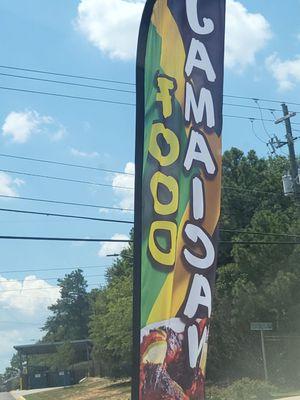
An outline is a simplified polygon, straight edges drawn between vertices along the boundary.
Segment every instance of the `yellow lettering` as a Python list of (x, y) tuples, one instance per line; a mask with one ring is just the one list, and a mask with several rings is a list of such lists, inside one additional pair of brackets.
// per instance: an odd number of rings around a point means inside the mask
[[(179, 141), (175, 133), (171, 130), (165, 127), (163, 123), (156, 123), (152, 125), (151, 138), (150, 136), (149, 150), (150, 154), (158, 161), (161, 166), (169, 166), (177, 160), (179, 156), (180, 148)], [(163, 155), (160, 147), (157, 141), (157, 139), (160, 134), (163, 135), (166, 142), (170, 147), (170, 151), (167, 155)]]
[[(149, 238), (149, 250), (154, 260), (158, 263), (167, 267), (171, 267), (175, 264), (176, 254), (177, 227), (174, 222), (166, 221), (154, 221), (151, 225), (150, 229)], [(169, 243), (169, 250), (165, 252), (159, 249), (156, 243), (155, 236), (158, 230), (169, 234), (170, 239)]]
[[(161, 215), (169, 215), (175, 213), (178, 209), (179, 193), (178, 184), (175, 178), (171, 176), (168, 176), (158, 171), (153, 176), (150, 183), (150, 187), (151, 191), (154, 201), (154, 208), (155, 212)], [(165, 186), (168, 189), (172, 196), (172, 198), (170, 202), (166, 204), (161, 203), (159, 199), (159, 195), (158, 190), (160, 184)]]
[(169, 118), (172, 114), (172, 99), (175, 87), (174, 80), (169, 78), (165, 76), (158, 76), (157, 79), (157, 85), (159, 89), (159, 91), (156, 98), (157, 101), (162, 103), (162, 110), (164, 118)]

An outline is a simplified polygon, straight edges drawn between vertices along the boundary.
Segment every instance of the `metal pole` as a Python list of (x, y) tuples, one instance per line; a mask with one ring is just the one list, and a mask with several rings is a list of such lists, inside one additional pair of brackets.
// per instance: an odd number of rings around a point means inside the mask
[[(287, 118), (283, 121), (285, 122), (286, 132), (286, 137), (289, 150), (289, 155), (291, 167), (291, 174), (293, 181), (295, 197), (298, 202), (300, 198), (300, 186), (298, 182), (298, 166), (295, 151), (294, 142), (294, 138), (292, 132), (292, 128), (290, 118)], [(289, 116), (289, 111), (287, 105), (283, 102), (282, 107), (282, 108), (284, 116)]]
[(266, 358), (265, 345), (264, 336), (264, 332), (262, 330), (260, 331), (261, 337), (262, 352), (263, 360), (264, 370), (265, 380), (267, 383), (268, 379), (267, 362)]

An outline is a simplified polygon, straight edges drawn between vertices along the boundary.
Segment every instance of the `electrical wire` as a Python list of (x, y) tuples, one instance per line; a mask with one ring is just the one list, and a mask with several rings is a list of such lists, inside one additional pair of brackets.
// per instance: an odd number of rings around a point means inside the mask
[(108, 210), (117, 211), (121, 211), (132, 212), (135, 210), (131, 209), (124, 208), (118, 207), (114, 207), (102, 205), (85, 203), (71, 202), (55, 200), (47, 199), (17, 196), (4, 195), (0, 195), (0, 198), (9, 199), (21, 200), (35, 202), (45, 203), (49, 204), (66, 205), (82, 207), (93, 208)]
[(126, 93), (135, 94), (135, 91), (122, 89), (113, 88), (100, 86), (83, 84), (73, 82), (61, 81), (49, 79), (41, 78), (26, 76), (11, 74), (4, 73), (0, 73), (0, 76), (3, 76), (17, 78), (43, 82), (59, 84), (72, 86), (90, 88), (94, 89), (111, 91), (116, 92)]
[[(69, 95), (60, 93), (32, 90), (19, 88), (15, 88), (4, 86), (0, 86), (0, 90), (4, 90), (18, 92), (26, 93), (43, 95), (52, 96), (63, 98), (82, 100), (97, 102), (105, 103), (110, 104), (123, 105), (135, 107), (135, 104), (133, 103), (117, 101), (108, 100), (96, 98)], [(249, 116), (242, 116), (223, 114), (223, 117), (230, 118), (243, 119), (247, 119), (260, 120), (261, 122), (261, 119), (256, 118)], [(272, 120), (264, 119), (262, 120), (265, 122), (273, 122)], [(298, 123), (294, 122), (294, 125), (300, 125), (300, 123)]]
[(0, 172), (3, 172), (18, 175), (34, 177), (45, 179), (60, 181), (73, 183), (86, 184), (96, 186), (114, 188), (128, 190), (134, 190), (134, 188), (132, 187), (121, 186), (109, 184), (99, 183), (92, 181), (79, 180), (77, 179), (65, 178), (54, 176), (37, 174), (19, 171), (10, 170), (4, 169), (0, 169)]
[(220, 232), (228, 233), (232, 233), (234, 234), (236, 233), (248, 235), (270, 236), (275, 237), (282, 237), (295, 238), (300, 239), (300, 235), (286, 234), (275, 233), (263, 232), (258, 232), (248, 231), (237, 229), (229, 230), (231, 229), (220, 229)]
[(42, 216), (63, 218), (74, 219), (86, 220), (99, 222), (116, 223), (129, 224), (133, 224), (133, 221), (125, 220), (113, 219), (101, 218), (85, 216), (77, 215), (64, 214), (47, 212), (39, 212), (35, 211), (25, 210), (6, 208), (0, 208), (0, 212), (5, 212), (14, 213), (25, 214)]
[[(108, 219), (83, 216), (76, 215), (60, 214), (44, 212), (38, 212), (25, 210), (13, 209), (6, 209), (0, 208), (0, 211), (3, 212), (20, 213), (24, 214), (48, 216), (79, 219), (96, 221), (103, 222), (121, 223), (128, 224), (133, 224), (133, 221), (125, 220)], [(251, 232), (253, 231), (248, 232), (243, 230), (236, 229), (232, 230), (224, 229), (220, 229), (220, 232), (231, 233), (235, 233), (251, 235), (273, 236), (284, 237), (291, 237), (300, 239), (300, 235), (279, 234), (277, 233)]]
[(0, 275), (6, 274), (17, 273), (27, 273), (31, 272), (32, 273), (39, 272), (43, 272), (62, 271), (60, 272), (69, 271), (73, 271), (78, 269), (82, 270), (89, 269), (105, 269), (109, 267), (108, 265), (102, 265), (98, 266), (84, 266), (64, 267), (56, 268), (58, 267), (50, 268), (29, 269), (28, 267), (24, 267), (27, 269), (17, 270), (6, 270), (2, 271), (0, 266)]
[[(58, 76), (78, 79), (103, 82), (117, 84), (127, 85), (131, 86), (135, 86), (135, 82), (130, 82), (122, 81), (111, 79), (105, 79), (97, 77), (93, 77), (84, 75), (64, 73), (51, 71), (42, 69), (25, 68), (6, 65), (0, 65), (0, 68), (11, 70), (30, 72), (40, 74)], [(224, 94), (224, 97), (235, 99), (252, 100), (258, 100), (262, 102), (267, 102), (279, 104), (286, 103), (293, 105), (300, 106), (300, 103), (291, 102), (287, 101), (261, 98), (245, 96), (232, 95), (228, 94)]]
[(4, 65), (0, 65), (0, 68), (12, 70), (16, 70), (21, 71), (39, 73), (37, 74), (42, 74), (58, 76), (72, 78), (87, 80), (93, 81), (97, 81), (110, 83), (127, 85), (131, 86), (135, 86), (135, 84), (133, 83), (122, 81), (105, 79), (97, 77), (91, 77), (83, 75), (78, 75), (62, 73), (58, 72), (48, 71), (37, 69), (22, 68), (18, 67)]
[[(26, 68), (18, 67), (7, 65), (0, 65), (0, 68), (4, 69), (29, 72), (40, 74), (58, 76), (79, 79), (93, 81), (97, 81), (109, 83), (127, 85), (131, 86), (135, 86), (135, 83), (131, 82), (122, 81), (111, 79), (105, 79), (97, 77), (93, 77), (84, 75), (73, 74), (57, 72), (41, 69)], [(300, 106), (300, 103), (290, 102), (285, 101), (281, 100), (282, 101), (271, 99), (259, 98), (255, 97), (243, 96), (224, 94), (224, 97), (235, 99), (252, 100), (258, 100), (262, 102), (267, 102), (274, 103), (278, 104), (287, 103), (291, 105), (295, 105)]]
[[(33, 282), (40, 281), (57, 281), (60, 279), (64, 279), (64, 277), (56, 277), (40, 278), (36, 277), (32, 278), (26, 278), (22, 280), (19, 279), (3, 278), (0, 277), (0, 287), (2, 283), (3, 284), (8, 284), (12, 282), (21, 283)], [(97, 274), (93, 275), (87, 275), (83, 277), (86, 279), (100, 277), (104, 277), (107, 275), (103, 274)]]
[(249, 189), (240, 187), (222, 186), (223, 191), (224, 190), (235, 191), (251, 193), (257, 194), (272, 195), (281, 196), (279, 197), (285, 196), (281, 193), (270, 191), (265, 191), (253, 189)]
[(14, 155), (12, 154), (0, 153), (0, 157), (14, 159), (18, 159), (20, 160), (36, 162), (49, 164), (58, 165), (62, 166), (79, 168), (84, 169), (99, 171), (107, 173), (111, 173), (118, 174), (134, 176), (134, 174), (133, 173), (129, 173), (116, 170), (102, 168), (90, 166), (79, 164), (69, 163), (52, 160), (38, 158), (21, 156)]
[(261, 118), (262, 125), (265, 132), (269, 138), (270, 139), (272, 138), (267, 129), (265, 123), (263, 116), (262, 109), (260, 106), (259, 102), (256, 98), (255, 100), (253, 100), (257, 105), (259, 109)]
[[(38, 212), (26, 210), (12, 209), (6, 209), (0, 208), (0, 212), (5, 212), (18, 213), (34, 215), (49, 216), (66, 218), (70, 218), (87, 220), (103, 222), (121, 223), (128, 224), (133, 224), (133, 221), (125, 220), (108, 219), (83, 216), (76, 215), (60, 214), (45, 212)], [(249, 232), (242, 230), (234, 229), (236, 230), (220, 229), (220, 232), (233, 233), (247, 234), (252, 235), (264, 235), (284, 237), (292, 237), (300, 239), (300, 235), (293, 235), (272, 233), (256, 232)]]
[(279, 242), (255, 241), (221, 241), (218, 243), (224, 244), (243, 245), (263, 245), (261, 246), (268, 245), (300, 245), (300, 241), (298, 242)]
[(51, 241), (72, 242), (76, 242), (107, 243), (130, 243), (133, 241), (131, 240), (121, 239), (117, 239), (87, 238), (83, 238), (61, 237), (53, 237), (31, 236), (18, 236), (4, 235), (0, 235), (0, 239), (5, 240), (12, 240), (43, 241)]
[[(105, 242), (110, 243), (132, 243), (134, 240), (124, 239), (113, 239), (83, 238), (61, 237), (53, 237), (31, 236), (16, 236), (0, 235), (0, 239), (5, 240), (17, 240), (48, 241), (76, 242), (99, 243)], [(273, 242), (257, 241), (259, 242), (253, 241), (226, 241), (222, 240), (218, 242), (221, 244), (249, 244), (249, 245), (253, 244), (269, 245), (267, 244), (274, 245), (296, 245), (300, 244), (300, 242)]]
[(267, 102), (281, 104), (285, 103), (288, 104), (293, 105), (300, 106), (300, 103), (290, 102), (282, 101), (271, 99), (260, 98), (254, 97), (241, 96), (225, 94), (224, 97), (232, 98), (236, 99), (253, 100), (253, 101), (257, 100), (263, 102)]
[(120, 105), (131, 106), (135, 107), (135, 104), (133, 103), (117, 101), (108, 100), (96, 98), (86, 97), (80, 96), (76, 96), (65, 94), (58, 93), (33, 90), (19, 88), (15, 88), (3, 86), (0, 86), (1, 91), (2, 90), (18, 92), (34, 94), (35, 94), (58, 97), (63, 98), (74, 99), (90, 101), (111, 104)]
[(254, 128), (254, 121), (251, 119), (250, 119), (252, 130), (253, 133), (258, 140), (263, 143), (267, 145), (268, 143), (259, 137)]
[[(14, 74), (2, 73), (0, 71), (0, 76), (12, 77), (15, 78), (28, 80), (39, 81), (48, 83), (52, 83), (65, 85), (79, 87), (90, 88), (94, 89), (111, 91), (116, 92), (135, 94), (136, 92), (132, 90), (127, 90), (101, 86), (82, 84), (73, 82), (53, 80), (51, 79), (39, 78), (30, 76), (18, 75)], [(255, 109), (259, 109), (258, 107), (251, 106), (247, 105), (228, 103), (223, 103), (224, 106), (238, 107), (242, 108)], [(263, 107), (259, 108), (262, 110), (270, 110), (267, 108), (261, 108)], [(274, 111), (280, 111), (282, 110), (274, 109)], [(295, 111), (298, 112), (300, 111)]]
[[(109, 184), (99, 183), (91, 181), (79, 180), (72, 179), (46, 175), (37, 174), (29, 173), (18, 171), (4, 169), (0, 169), (0, 172), (11, 173), (11, 174), (22, 175), (41, 178), (44, 179), (56, 180), (60, 181), (83, 184), (105, 187), (115, 188), (127, 190), (134, 190), (134, 188), (132, 187), (121, 186), (117, 186)], [(276, 192), (265, 191), (253, 189), (241, 188), (226, 186), (222, 186), (222, 189), (226, 190), (239, 191), (249, 192), (274, 195), (280, 195)], [(280, 196), (284, 196), (281, 193)], [(13, 198), (18, 198), (17, 196)], [(9, 196), (4, 196), (7, 197)]]
[[(0, 296), (2, 293), (13, 292), (20, 292), (20, 294), (24, 292), (33, 291), (49, 291), (55, 289), (59, 289), (59, 286), (51, 286), (49, 287), (44, 287), (28, 288), (12, 289), (8, 289), (0, 290)], [(87, 286), (92, 287), (99, 287), (99, 284), (90, 284)], [(23, 293), (22, 296), (23, 298)]]

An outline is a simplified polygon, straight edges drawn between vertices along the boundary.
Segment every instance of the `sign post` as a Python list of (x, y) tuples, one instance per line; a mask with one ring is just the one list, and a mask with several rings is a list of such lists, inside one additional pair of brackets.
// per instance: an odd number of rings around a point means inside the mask
[(262, 352), (263, 361), (264, 369), (265, 380), (267, 383), (268, 379), (268, 376), (267, 363), (265, 347), (264, 335), (264, 331), (272, 331), (273, 329), (273, 325), (272, 323), (262, 322), (256, 323), (258, 322), (253, 322), (255, 323), (251, 323), (250, 327), (251, 331), (260, 331), (261, 340)]

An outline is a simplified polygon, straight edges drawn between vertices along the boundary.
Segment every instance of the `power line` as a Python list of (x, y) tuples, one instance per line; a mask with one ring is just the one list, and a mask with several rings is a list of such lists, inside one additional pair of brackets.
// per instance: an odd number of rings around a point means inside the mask
[[(104, 242), (111, 243), (109, 242), (116, 243), (131, 243), (134, 241), (127, 239), (114, 239), (82, 238), (60, 237), (52, 237), (30, 236), (14, 236), (0, 235), (0, 239), (7, 240), (22, 240), (45, 241), (49, 241), (84, 242), (99, 243)], [(226, 241), (222, 240), (218, 242), (221, 244), (239, 244), (260, 245), (258, 244), (265, 245), (299, 245), (300, 242), (273, 242), (257, 241), (259, 242), (253, 241)]]
[[(68, 182), (75, 183), (85, 184), (97, 186), (114, 188), (121, 189), (130, 190), (134, 190), (134, 188), (133, 187), (119, 186), (108, 184), (94, 182), (92, 181), (78, 180), (53, 176), (37, 174), (23, 172), (4, 169), (0, 169), (0, 172), (11, 173), (11, 174), (22, 175), (41, 178), (44, 179), (48, 179)], [(222, 189), (226, 190), (241, 191), (268, 194), (277, 195), (280, 193), (276, 192), (264, 191), (261, 190), (242, 188), (226, 186), (222, 186)]]
[[(77, 215), (61, 214), (45, 212), (38, 212), (26, 210), (0, 208), (0, 212), (5, 212), (18, 213), (34, 215), (50, 216), (55, 217), (70, 218), (87, 220), (103, 222), (121, 223), (126, 224), (133, 224), (133, 221), (125, 220), (108, 219), (104, 218), (90, 217)], [(240, 230), (236, 229), (232, 230), (224, 229), (220, 229), (220, 232), (231, 233), (235, 233), (253, 235), (271, 236), (286, 237), (300, 238), (300, 235), (278, 234), (279, 233), (256, 232)]]
[(270, 191), (266, 191), (254, 189), (250, 189), (239, 187), (226, 186), (222, 186), (223, 191), (224, 190), (237, 191), (251, 193), (258, 194), (275, 195), (283, 196), (283, 194), (281, 193)]
[(244, 230), (236, 229), (231, 230), (229, 229), (220, 229), (220, 232), (229, 233), (236, 233), (248, 235), (270, 236), (275, 237), (284, 237), (295, 238), (300, 239), (300, 235), (286, 234), (275, 233), (265, 232), (256, 232), (250, 231), (248, 232)]
[(72, 86), (90, 88), (94, 89), (111, 91), (125, 93), (135, 94), (135, 91), (122, 89), (113, 88), (109, 87), (105, 87), (93, 85), (82, 84), (73, 82), (61, 81), (49, 79), (41, 78), (26, 76), (11, 74), (4, 73), (0, 73), (0, 76), (4, 76), (23, 79), (38, 81), (50, 83), (60, 84)]
[(41, 324), (29, 322), (13, 320), (13, 321), (4, 320), (6, 321), (0, 321), (0, 324), (17, 324), (24, 325), (37, 326), (41, 326), (42, 324), (41, 322)]
[[(76, 215), (63, 214), (44, 212), (38, 212), (26, 210), (0, 208), (0, 212), (5, 212), (18, 213), (34, 215), (48, 216), (57, 217), (88, 220), (94, 221), (105, 222), (119, 223), (128, 224), (133, 224), (133, 221), (125, 220), (108, 219), (104, 218), (91, 217)], [(253, 235), (271, 236), (286, 237), (300, 238), (300, 235), (295, 235), (261, 232), (249, 232), (242, 230), (235, 229), (233, 230), (224, 229), (220, 229), (220, 232), (231, 233), (235, 233)]]
[[(52, 286), (48, 287), (44, 287), (28, 288), (12, 289), (8, 289), (0, 290), (0, 295), (3, 293), (12, 292), (37, 291), (43, 291), (43, 290), (47, 291), (55, 289), (59, 289), (59, 286)], [(99, 287), (99, 284), (90, 284), (89, 287)]]
[[(223, 105), (227, 106), (243, 108), (258, 110), (271, 111), (271, 112), (278, 111), (282, 111), (279, 109), (270, 108), (264, 107), (258, 107), (247, 105), (239, 104), (229, 103), (225, 103), (224, 101)], [(300, 111), (293, 111), (296, 112), (300, 112)], [(224, 96), (225, 98), (225, 95)]]
[[(233, 115), (223, 114), (223, 117), (232, 118), (247, 120), (260, 121), (266, 122), (270, 122), (274, 123), (274, 121), (270, 119), (268, 119), (262, 118), (264, 119), (248, 116), (243, 116)], [(294, 125), (300, 125), (300, 123), (294, 123)]]
[(112, 173), (126, 175), (134, 176), (134, 174), (132, 173), (128, 173), (120, 171), (102, 168), (90, 166), (79, 164), (69, 163), (56, 161), (54, 160), (43, 159), (31, 157), (19, 156), (11, 154), (0, 153), (0, 157), (6, 158), (17, 159), (42, 163), (57, 165), (71, 167), (79, 168), (83, 169), (94, 170), (108, 173)]
[(0, 172), (10, 173), (13, 174), (25, 176), (35, 177), (45, 179), (55, 180), (60, 181), (73, 183), (86, 184), (95, 186), (106, 187), (121, 189), (128, 190), (134, 190), (134, 188), (132, 187), (121, 186), (109, 184), (99, 183), (92, 181), (79, 180), (77, 179), (65, 178), (54, 176), (37, 174), (11, 170), (4, 169), (0, 169)]
[(135, 210), (131, 209), (124, 208), (118, 207), (114, 207), (102, 205), (94, 204), (83, 203), (71, 202), (55, 200), (47, 199), (17, 196), (1, 195), (0, 194), (0, 198), (14, 199), (27, 201), (44, 203), (62, 205), (66, 205), (91, 208), (104, 209), (115, 211), (121, 211), (132, 212)]
[[(94, 89), (111, 91), (116, 92), (135, 94), (137, 92), (134, 90), (128, 90), (120, 89), (109, 87), (98, 86), (94, 85), (82, 84), (74, 82), (62, 81), (54, 80), (50, 79), (40, 78), (29, 76), (20, 75), (4, 73), (0, 73), (0, 76), (12, 77), (15, 78), (28, 80), (39, 81), (48, 83), (52, 83), (65, 85), (79, 87), (90, 88)], [(227, 106), (244, 108), (255, 109), (259, 109), (258, 107), (246, 105), (229, 103), (223, 103), (223, 105)], [(263, 110), (270, 110), (269, 108), (265, 108), (261, 107), (260, 109)], [(273, 111), (280, 111), (282, 110), (276, 109), (270, 109)]]
[(8, 208), (0, 208), (0, 211), (3, 212), (17, 213), (24, 214), (52, 217), (66, 218), (73, 219), (87, 220), (101, 222), (116, 223), (129, 224), (133, 224), (133, 221), (125, 220), (110, 219), (93, 217), (76, 215), (64, 214), (57, 213), (43, 212), (39, 212), (27, 210), (14, 209)]
[(242, 96), (232, 95), (225, 94), (224, 97), (232, 98), (237, 99), (251, 100), (255, 101), (256, 100), (264, 102), (276, 103), (278, 104), (287, 103), (291, 105), (293, 105), (300, 106), (300, 103), (291, 102), (281, 101), (278, 100), (261, 98), (253, 97)]
[(60, 237), (52, 237), (30, 236), (18, 236), (4, 235), (0, 235), (0, 239), (7, 240), (30, 240), (37, 241), (54, 241), (71, 242), (75, 242), (108, 243), (131, 243), (132, 241), (133, 240), (117, 239), (87, 238), (82, 238)]
[(300, 245), (300, 241), (298, 242), (281, 242), (255, 241), (221, 241), (218, 243), (224, 244), (243, 245), (284, 245)]
[(254, 126), (254, 121), (252, 120), (250, 120), (253, 134), (254, 134), (257, 139), (261, 142), (267, 145), (267, 141), (266, 143), (263, 139), (262, 140), (256, 132)]
[[(85, 76), (87, 75), (72, 74), (57, 72), (41, 69), (24, 68), (12, 66), (4, 65), (0, 65), (0, 68), (11, 70), (30, 72), (49, 75), (65, 77), (85, 80), (94, 81), (105, 82), (109, 83), (127, 85), (131, 86), (135, 86), (135, 83), (131, 82), (122, 81), (111, 79), (105, 79), (97, 77)], [(267, 102), (280, 104), (285, 103), (292, 105), (300, 106), (300, 103), (290, 102), (279, 100), (261, 98), (245, 96), (232, 95), (228, 94), (224, 94), (224, 97), (236, 99), (251, 100), (258, 100), (263, 102)]]
[[(4, 86), (0, 86), (0, 90), (14, 91), (17, 92), (27, 93), (43, 95), (52, 96), (63, 98), (82, 100), (97, 102), (105, 103), (110, 104), (123, 105), (135, 107), (134, 103), (115, 101), (89, 97), (77, 96), (69, 95), (60, 93), (32, 90), (19, 88), (15, 88)], [(262, 120), (260, 119), (249, 116), (243, 116), (223, 114), (224, 117), (228, 118), (245, 119), (249, 120), (252, 119), (258, 121)], [(267, 119), (263, 119), (264, 122), (274, 122), (273, 120)], [(294, 123), (294, 125), (300, 125), (300, 123)]]
[(260, 106), (259, 102), (257, 99), (253, 101), (257, 104), (257, 105), (259, 109), (261, 118), (261, 123), (262, 121), (263, 128), (268, 137), (271, 139), (271, 136), (268, 131), (264, 122), (263, 116), (262, 109)]
[(43, 74), (58, 76), (73, 78), (87, 80), (105, 82), (109, 83), (122, 84), (126, 85), (135, 86), (135, 84), (133, 83), (122, 81), (113, 80), (105, 79), (97, 77), (91, 77), (82, 75), (78, 75), (62, 73), (50, 71), (48, 71), (36, 69), (23, 68), (10, 66), (0, 65), (0, 69), (1, 68), (12, 70), (16, 70), (36, 73)]
[[(12, 282), (23, 283), (41, 281), (58, 281), (59, 279), (63, 279), (63, 277), (57, 277), (39, 278), (35, 277), (34, 279), (30, 279), (26, 278), (23, 280), (14, 279), (8, 278), (1, 278), (0, 276), (0, 286), (4, 284), (8, 284)], [(85, 279), (92, 278), (100, 277), (104, 277), (107, 275), (103, 274), (97, 274), (95, 275), (88, 275), (84, 276)]]
[(90, 101), (110, 104), (123, 105), (136, 107), (134, 103), (115, 101), (108, 100), (96, 98), (87, 97), (79, 96), (74, 96), (65, 94), (50, 92), (41, 91), (18, 88), (15, 88), (3, 86), (0, 86), (0, 89), (10, 91), (27, 93), (43, 95), (58, 97), (63, 98), (74, 99)]
[(29, 269), (27, 266), (26, 269), (18, 270), (9, 270), (1, 271), (1, 267), (0, 270), (0, 275), (7, 274), (15, 273), (44, 272), (60, 271), (63, 272), (69, 270), (73, 271), (78, 269), (82, 270), (89, 269), (105, 269), (110, 267), (107, 265), (102, 265), (100, 266), (80, 266), (68, 267), (64, 267), (56, 268), (58, 267), (50, 268)]

